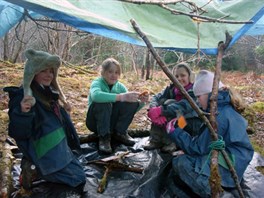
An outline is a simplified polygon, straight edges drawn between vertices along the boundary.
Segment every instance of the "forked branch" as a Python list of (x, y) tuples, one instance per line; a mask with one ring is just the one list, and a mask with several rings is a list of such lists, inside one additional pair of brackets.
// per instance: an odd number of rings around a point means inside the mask
[[(193, 2), (194, 1), (182, 0), (165, 0), (167, 1), (159, 0), (121, 0), (119, 1), (137, 4), (148, 4), (157, 5), (171, 12), (172, 14), (177, 15), (183, 15), (188, 16), (193, 20), (199, 22), (204, 22), (219, 23), (238, 24), (251, 24), (254, 22), (252, 21), (239, 21), (229, 20), (225, 20), (223, 19), (229, 17), (229, 15), (224, 16), (220, 18), (214, 18), (206, 16), (203, 16), (204, 13), (209, 13), (203, 8), (207, 6), (206, 5), (210, 4), (211, 1), (207, 2), (205, 5), (200, 7)], [(184, 12), (173, 8), (168, 6), (170, 4), (183, 4), (191, 11), (187, 12)]]

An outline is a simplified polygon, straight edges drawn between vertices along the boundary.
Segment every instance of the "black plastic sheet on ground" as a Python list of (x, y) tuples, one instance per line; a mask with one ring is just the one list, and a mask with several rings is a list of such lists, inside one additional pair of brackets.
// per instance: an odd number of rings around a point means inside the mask
[[(81, 144), (83, 153), (79, 158), (80, 161), (83, 165), (87, 178), (87, 182), (85, 186), (85, 193), (81, 195), (77, 193), (72, 189), (64, 185), (49, 183), (42, 181), (35, 182), (31, 194), (27, 196), (39, 198), (44, 197), (59, 197), (63, 198), (68, 197), (110, 198), (115, 197), (139, 197), (158, 198), (162, 197), (166, 198), (175, 197), (193, 197), (185, 189), (179, 186), (175, 185), (171, 172), (171, 162), (172, 156), (169, 154), (164, 154), (158, 150), (146, 151), (142, 148), (148, 138), (137, 138), (137, 143), (132, 147), (127, 147), (123, 145), (113, 145), (114, 151), (113, 155), (124, 152), (129, 151), (128, 157), (124, 158), (123, 162), (133, 167), (139, 167), (144, 169), (143, 173), (135, 173), (135, 172), (112, 170), (108, 176), (106, 188), (102, 193), (98, 193), (97, 191), (99, 183), (105, 172), (105, 167), (100, 165), (94, 164), (88, 162), (108, 157), (107, 155), (101, 155), (97, 150), (97, 144), (93, 143)], [(255, 153), (253, 158), (244, 175), (244, 179), (241, 185), (242, 186), (245, 197), (256, 198), (264, 197), (264, 176), (255, 169), (259, 166), (264, 166), (264, 158), (257, 153)], [(14, 165), (12, 173), (14, 185), (14, 191), (10, 197), (22, 197), (19, 190), (19, 186), (18, 177), (20, 173), (20, 164)], [(222, 197), (225, 198), (239, 197), (236, 189), (229, 191), (225, 191)], [(19, 153), (15, 155), (19, 158)]]

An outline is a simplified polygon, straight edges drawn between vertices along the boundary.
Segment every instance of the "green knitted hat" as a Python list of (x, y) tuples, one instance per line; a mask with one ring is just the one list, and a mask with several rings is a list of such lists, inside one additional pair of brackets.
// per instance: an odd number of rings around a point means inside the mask
[(61, 64), (61, 62), (60, 57), (56, 55), (52, 55), (46, 52), (42, 51), (38, 51), (31, 49), (29, 49), (25, 51), (25, 55), (27, 59), (27, 60), (25, 64), (23, 80), (24, 95), (26, 95), (33, 96), (32, 91), (30, 87), (31, 83), (34, 78), (34, 76), (40, 72), (41, 71), (49, 68), (53, 68), (54, 70), (54, 78), (52, 82), (51, 83), (52, 86), (59, 91), (61, 101), (66, 104), (66, 99), (57, 81), (58, 70)]

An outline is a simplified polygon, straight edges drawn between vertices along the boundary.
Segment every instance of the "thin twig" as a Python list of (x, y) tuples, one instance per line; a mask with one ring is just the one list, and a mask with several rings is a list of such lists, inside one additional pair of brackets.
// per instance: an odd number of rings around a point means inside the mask
[[(220, 19), (213, 18), (199, 15), (195, 14), (188, 13), (173, 9), (169, 7), (164, 5), (159, 5), (163, 8), (170, 11), (172, 14), (179, 15), (183, 15), (188, 16), (192, 19), (196, 21), (204, 22), (217, 23), (215, 22), (220, 23), (237, 24), (251, 24), (254, 22), (252, 21), (240, 21), (228, 20), (224, 20), (222, 19), (223, 17)], [(225, 18), (229, 16), (224, 16)]]
[[(200, 7), (197, 6), (194, 2), (186, 0), (169, 0), (165, 1), (159, 0), (121, 0), (119, 1), (137, 4), (150, 4), (157, 5), (169, 11), (173, 14), (178, 15), (183, 15), (188, 16), (192, 19), (196, 21), (204, 22), (219, 23), (238, 24), (251, 24), (254, 22), (252, 21), (241, 21), (227, 20), (223, 20), (223, 18), (227, 18), (229, 15), (219, 18), (215, 18), (204, 16), (201, 15), (208, 12), (203, 9), (203, 7), (204, 7), (210, 3), (212, 1), (207, 2), (204, 6)], [(167, 6), (169, 4), (176, 4), (178, 3), (184, 3), (188, 4), (191, 8), (189, 13), (178, 10), (172, 8)], [(201, 13), (197, 14), (197, 11)], [(196, 14), (191, 14), (194, 12)]]
[(85, 74), (89, 73), (90, 74), (97, 74), (97, 72), (93, 71), (91, 71), (81, 68), (77, 66), (75, 66), (70, 63), (66, 61), (62, 60), (62, 63), (66, 65), (66, 66), (71, 68), (75, 70), (77, 70), (82, 73)]

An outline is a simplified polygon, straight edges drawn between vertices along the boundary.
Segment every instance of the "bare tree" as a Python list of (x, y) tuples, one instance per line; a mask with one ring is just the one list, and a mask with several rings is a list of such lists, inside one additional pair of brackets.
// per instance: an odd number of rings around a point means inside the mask
[(7, 33), (4, 37), (3, 42), (3, 47), (4, 45), (3, 50), (3, 57), (4, 61), (7, 61), (8, 60), (9, 50), (8, 51), (9, 47), (8, 49), (9, 38)]
[(150, 63), (150, 55), (151, 57), (149, 49), (146, 49), (146, 57), (145, 62), (146, 74), (145, 78), (147, 81), (150, 77), (150, 66), (151, 68)]
[(14, 47), (10, 61), (10, 62), (14, 63), (16, 62), (18, 57), (21, 52), (22, 48), (24, 44), (23, 39), (24, 41), (26, 27), (26, 23), (24, 22), (22, 22), (21, 25), (16, 27), (16, 35), (18, 39), (18, 42), (17, 40), (16, 45), (13, 45)]

